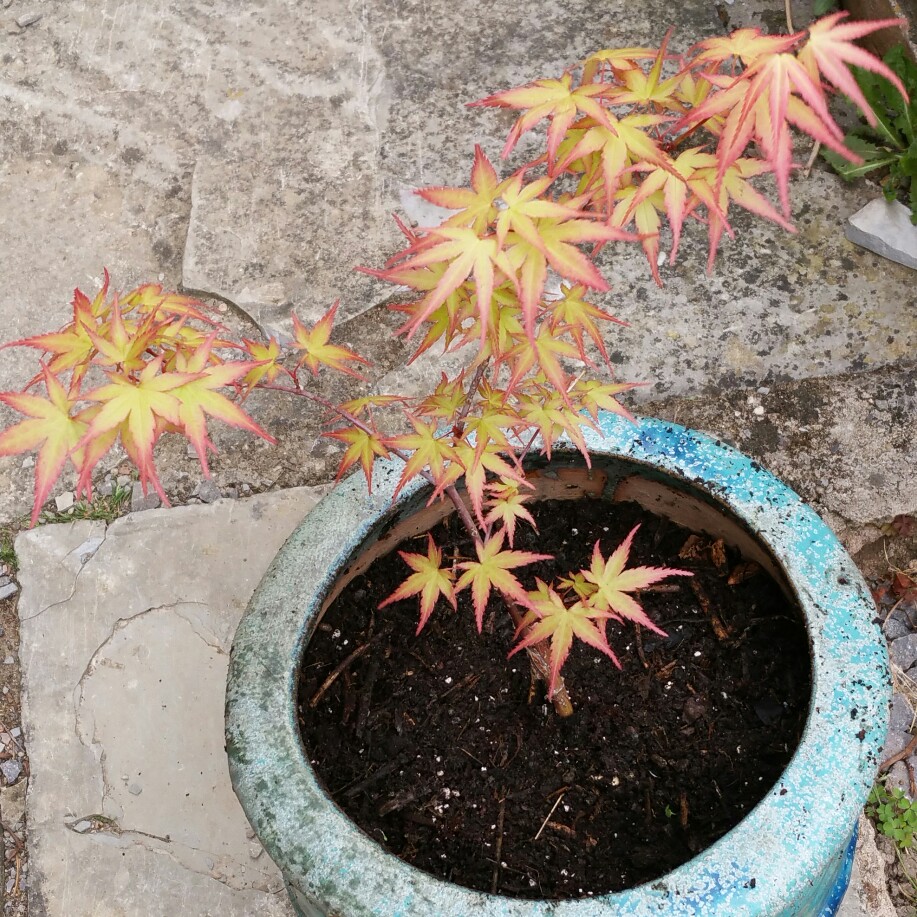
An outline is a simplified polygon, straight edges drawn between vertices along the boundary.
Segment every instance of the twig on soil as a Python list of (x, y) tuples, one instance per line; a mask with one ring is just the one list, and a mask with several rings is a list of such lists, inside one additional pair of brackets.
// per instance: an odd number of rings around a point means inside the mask
[(567, 825), (553, 821), (548, 821), (547, 827), (557, 832), (574, 839), (577, 837), (577, 833), (575, 829)]
[(495, 860), (491, 885), (491, 894), (496, 894), (499, 882), (499, 876), (501, 865), (502, 850), (504, 829), (505, 808), (506, 796), (500, 798), (498, 816), (496, 826), (496, 835)]
[(704, 613), (707, 617), (715, 634), (719, 640), (724, 641), (730, 638), (730, 631), (725, 625), (713, 608), (712, 603), (710, 599), (699, 582), (696, 578), (691, 578), (691, 585)]
[(908, 744), (902, 750), (888, 758), (879, 765), (878, 772), (883, 773), (890, 769), (896, 763), (907, 758), (917, 747), (917, 736), (914, 736)]
[(369, 649), (373, 641), (370, 641), (358, 647), (336, 666), (333, 671), (329, 674), (309, 702), (310, 708), (314, 709), (320, 702), (322, 698), (342, 673), (355, 661)]
[[(368, 669), (365, 683), (361, 694), (355, 728), (355, 734), (358, 738), (362, 738), (372, 701), (373, 688), (378, 677), (381, 665), (381, 661), (378, 655), (372, 658)], [(391, 647), (387, 647), (386, 657)]]
[(648, 669), (649, 665), (644, 652), (641, 628), (639, 624), (635, 624), (635, 640), (639, 659), (645, 670)]
[(391, 799), (378, 808), (378, 812), (379, 816), (385, 816), (401, 809), (420, 798), (429, 795), (432, 791), (431, 787), (426, 784), (416, 788), (405, 792)]
[(533, 842), (537, 841), (564, 797), (565, 792), (560, 794), (542, 824), (537, 833), (533, 839)]
[(0, 821), (0, 827), (12, 838), (17, 850), (21, 850), (25, 846), (10, 826), (6, 822)]

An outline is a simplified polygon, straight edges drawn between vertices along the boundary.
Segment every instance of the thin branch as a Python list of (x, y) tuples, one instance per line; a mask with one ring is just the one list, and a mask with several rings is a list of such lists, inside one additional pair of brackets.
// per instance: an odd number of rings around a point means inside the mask
[(908, 744), (898, 753), (889, 757), (879, 765), (878, 772), (883, 773), (889, 770), (892, 766), (908, 757), (917, 747), (917, 736), (914, 736)]

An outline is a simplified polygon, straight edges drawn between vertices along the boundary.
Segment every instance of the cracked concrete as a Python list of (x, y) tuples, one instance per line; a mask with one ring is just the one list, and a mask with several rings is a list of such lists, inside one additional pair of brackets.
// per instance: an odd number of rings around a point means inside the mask
[(40, 917), (173, 917), (177, 914), (249, 917), (281, 917), (290, 913), (279, 874), (254, 838), (230, 787), (223, 745), (223, 705), (228, 654), (234, 629), (250, 595), (282, 541), (320, 496), (322, 490), (306, 488), (230, 502), (133, 514), (110, 524), (83, 522), (32, 529), (17, 539), (22, 595), (19, 605), (23, 678), (23, 720), (32, 773), (27, 805), (31, 913)]

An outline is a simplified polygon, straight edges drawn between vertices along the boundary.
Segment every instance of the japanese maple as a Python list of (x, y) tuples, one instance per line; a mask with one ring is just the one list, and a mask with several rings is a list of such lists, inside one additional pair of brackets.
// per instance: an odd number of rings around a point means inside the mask
[[(511, 652), (525, 651), (559, 713), (573, 710), (560, 673), (575, 641), (584, 642), (618, 663), (609, 639), (609, 625), (657, 628), (639, 605), (639, 591), (685, 571), (627, 565), (635, 531), (618, 546), (596, 545), (588, 568), (561, 571), (550, 584), (525, 571), (552, 558), (512, 547), (519, 525), (534, 525), (524, 461), (535, 449), (550, 457), (553, 445), (565, 437), (590, 461), (584, 433), (604, 410), (634, 420), (617, 398), (635, 384), (599, 378), (611, 365), (605, 333), (620, 320), (593, 299), (610, 288), (596, 260), (606, 245), (640, 244), (658, 283), (663, 227), (670, 231), (673, 262), (689, 219), (707, 224), (710, 270), (734, 204), (791, 230), (789, 193), (793, 126), (855, 163), (826, 104), (833, 86), (874, 116), (846, 65), (854, 64), (903, 87), (889, 68), (852, 43), (891, 22), (849, 23), (837, 12), (796, 34), (769, 36), (751, 28), (701, 42), (681, 56), (670, 51), (668, 34), (660, 47), (596, 51), (577, 69), (471, 103), (519, 111), (502, 153), (508, 157), (524, 135), (546, 123), (546, 151), (505, 177), (476, 146), (468, 186), (420, 188), (423, 199), (453, 212), (436, 227), (411, 227), (398, 220), (406, 244), (383, 267), (360, 269), (410, 292), (392, 307), (404, 316), (401, 330), (416, 346), (412, 360), (439, 343), (446, 352), (469, 347), (465, 368), (420, 398), (370, 393), (336, 405), (307, 387), (306, 376), (328, 369), (359, 379), (366, 359), (332, 340), (337, 302), (310, 328), (294, 315), (290, 340), (233, 341), (205, 304), (149, 283), (121, 295), (110, 288), (108, 274), (94, 299), (75, 291), (72, 320), (60, 331), (7, 344), (41, 351), (41, 368), (22, 392), (0, 392), (0, 401), (25, 417), (0, 433), (0, 456), (37, 449), (33, 525), (68, 461), (77, 471), (77, 493), (91, 497), (93, 470), (118, 442), (136, 467), (140, 483), (168, 501), (155, 466), (155, 444), (165, 433), (185, 436), (208, 476), (209, 421), (220, 421), (274, 441), (243, 409), (249, 392), (264, 389), (308, 399), (332, 418), (326, 435), (342, 445), (339, 477), (359, 464), (371, 489), (375, 460), (395, 456), (402, 462), (396, 493), (418, 476), (429, 484), (430, 500), (449, 500), (474, 541), (475, 556), (445, 559), (430, 535), (425, 553), (400, 552), (411, 573), (381, 605), (419, 599), (418, 634), (442, 602), (455, 608), (466, 589), (479, 631), (490, 603), (499, 598), (516, 624), (517, 641)], [(779, 202), (771, 202), (756, 182), (772, 172)]]

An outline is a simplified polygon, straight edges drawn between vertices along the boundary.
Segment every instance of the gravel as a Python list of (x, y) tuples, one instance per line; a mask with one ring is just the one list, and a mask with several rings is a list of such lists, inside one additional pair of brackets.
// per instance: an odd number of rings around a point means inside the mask
[(22, 771), (22, 765), (18, 760), (14, 759), (4, 761), (0, 762), (0, 768), (7, 785), (11, 785), (19, 779)]

